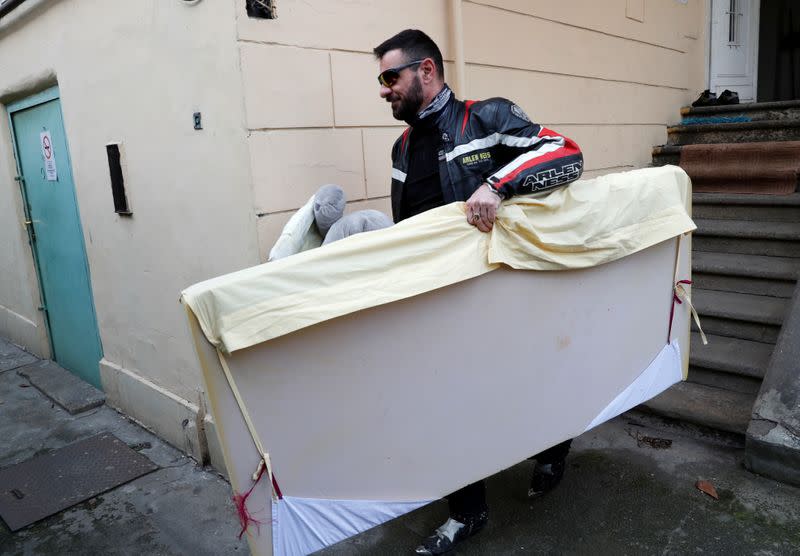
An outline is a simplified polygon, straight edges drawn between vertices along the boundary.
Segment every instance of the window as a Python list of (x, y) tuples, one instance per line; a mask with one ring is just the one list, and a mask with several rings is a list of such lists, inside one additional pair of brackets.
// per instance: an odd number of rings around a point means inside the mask
[(263, 19), (277, 19), (277, 14), (275, 4), (275, 0), (246, 0), (246, 10), (249, 17)]
[(728, 46), (739, 46), (741, 32), (740, 27), (742, 14), (740, 10), (740, 0), (730, 0), (729, 10), (726, 12), (729, 19), (729, 27)]

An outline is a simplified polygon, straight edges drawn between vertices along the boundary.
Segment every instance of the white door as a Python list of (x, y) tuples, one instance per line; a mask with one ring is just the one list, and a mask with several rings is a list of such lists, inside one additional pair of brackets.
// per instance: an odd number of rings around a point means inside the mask
[(760, 0), (712, 0), (710, 44), (710, 90), (718, 94), (727, 89), (738, 93), (741, 102), (754, 102), (756, 91), (759, 14)]

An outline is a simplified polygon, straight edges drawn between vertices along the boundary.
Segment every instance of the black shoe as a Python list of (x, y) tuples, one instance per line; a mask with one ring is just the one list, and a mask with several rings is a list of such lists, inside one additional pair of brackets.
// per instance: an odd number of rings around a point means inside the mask
[(726, 89), (718, 96), (717, 103), (720, 105), (730, 105), (739, 104), (739, 97), (737, 92), (731, 91)]
[(477, 516), (459, 521), (451, 517), (430, 536), (425, 539), (422, 544), (415, 549), (415, 553), (426, 556), (443, 554), (453, 549), (455, 545), (478, 532), (484, 527), (488, 520), (488, 512), (485, 511)]
[(528, 493), (528, 498), (536, 498), (545, 494), (550, 491), (558, 485), (562, 479), (564, 474), (566, 465), (565, 460), (561, 460), (554, 463), (544, 465), (537, 463), (534, 469), (530, 487)]
[(708, 90), (704, 90), (701, 94), (692, 104), (693, 107), (713, 106), (718, 104), (718, 101), (716, 93), (713, 93)]

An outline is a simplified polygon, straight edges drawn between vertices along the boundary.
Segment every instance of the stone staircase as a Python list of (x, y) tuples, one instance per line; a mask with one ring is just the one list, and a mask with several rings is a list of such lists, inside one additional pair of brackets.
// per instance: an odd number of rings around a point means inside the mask
[[(718, 193), (693, 193), (693, 217), (698, 227), (693, 238), (693, 300), (710, 343), (704, 347), (696, 331), (692, 332), (689, 373), (687, 381), (676, 385), (645, 405), (647, 409), (663, 415), (733, 433), (744, 434), (751, 419), (752, 410), (785, 319), (800, 271), (800, 193), (781, 196)], [(679, 164), (682, 145), (695, 144), (800, 140), (800, 100), (716, 107), (682, 108), (682, 123), (668, 128), (668, 144), (653, 148), (653, 165)]]

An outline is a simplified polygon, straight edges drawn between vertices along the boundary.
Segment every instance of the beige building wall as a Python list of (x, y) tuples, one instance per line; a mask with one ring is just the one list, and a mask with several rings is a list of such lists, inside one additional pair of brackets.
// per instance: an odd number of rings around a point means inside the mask
[[(692, 70), (697, 59), (704, 59), (704, 47), (698, 39), (704, 14), (702, 1), (654, 0), (574, 0), (566, 2), (532, 2), (524, 0), (483, 0), (464, 4), (464, 25), (466, 57), (468, 94), (480, 98), (490, 95), (508, 96), (524, 107), (533, 119), (566, 134), (578, 142), (584, 152), (588, 175), (645, 166), (651, 162), (651, 146), (666, 142), (665, 124), (677, 121), (679, 107), (688, 104), (703, 86), (695, 81)], [(507, 48), (498, 45), (494, 39), (499, 36), (509, 37)]]
[(335, 183), (343, 187), (348, 199), (348, 211), (372, 207), (391, 215), (389, 199), (391, 164), (390, 149), (406, 125), (393, 119), (386, 103), (378, 97), (377, 68), (371, 49), (395, 32), (408, 27), (423, 27), (441, 47), (446, 58), (452, 58), (448, 2), (444, 0), (408, 0), (400, 3), (378, 0), (355, 2), (277, 0), (278, 19), (260, 20), (247, 18), (242, 1), (239, 8), (238, 34), (254, 185), (255, 209), (258, 219), (259, 247), (263, 261), (293, 210), (301, 206), (324, 183)]
[[(678, 110), (704, 88), (704, 0), (575, 0), (556, 2), (521, 0), (462, 0), (461, 19), (465, 58), (465, 98), (478, 99), (504, 95), (521, 105), (533, 120), (567, 134), (581, 145), (585, 154), (587, 176), (648, 165), (652, 146), (666, 141), (665, 125), (678, 120)], [(263, 260), (291, 214), (324, 182), (340, 183), (356, 209), (366, 204), (389, 213), (390, 147), (405, 125), (392, 119), (390, 111), (378, 94), (377, 67), (371, 48), (403, 28), (413, 27), (425, 30), (442, 47), (449, 84), (456, 85), (453, 76), (456, 43), (454, 13), (450, 0), (334, 2), (330, 0), (277, 0), (277, 20), (254, 20), (240, 14), (238, 27), (261, 254)]]
[[(29, 246), (22, 225), (22, 203), (17, 185), (5, 104), (58, 84), (90, 271), (95, 306), (104, 354), (100, 374), (110, 401), (186, 450), (195, 450), (201, 442), (192, 418), (201, 402), (201, 376), (179, 297), (181, 289), (201, 280), (258, 263), (257, 242), (236, 33), (235, 2), (214, 0), (191, 4), (177, 0), (138, 0), (130, 2), (99, 0), (29, 0), (0, 21), (0, 303), (0, 334), (14, 339), (38, 355), (47, 356), (47, 338), (38, 308), (39, 294)], [(121, 217), (114, 213), (105, 145), (110, 142), (122, 143), (125, 181), (133, 217)], [(194, 111), (202, 112), (204, 130), (193, 130)]]
[[(584, 149), (587, 176), (648, 165), (651, 147), (665, 141), (665, 124), (678, 120), (678, 109), (705, 87), (705, 0), (574, 0), (558, 2), (523, 0), (462, 0), (459, 22), (455, 22), (452, 0), (359, 0), (277, 0), (278, 20), (250, 19), (243, 0), (138, 0), (129, 3), (100, 0), (28, 0), (0, 22), (0, 333), (46, 358), (48, 340), (39, 307), (38, 285), (24, 227), (5, 104), (55, 85), (59, 86), (104, 355), (100, 370), (109, 401), (177, 445), (197, 454), (208, 441), (214, 458), (216, 437), (204, 437), (202, 382), (178, 295), (187, 285), (264, 261), (287, 218), (324, 183), (339, 183), (347, 192), (350, 210), (373, 207), (390, 214), (390, 148), (406, 124), (393, 120), (387, 104), (379, 98), (373, 47), (402, 28), (415, 27), (427, 31), (443, 50), (449, 82), (455, 86), (454, 71), (464, 62), (465, 99), (505, 96), (519, 103), (534, 120), (572, 136)], [(113, 210), (104, 145), (121, 142), (132, 218), (118, 217)], [(203, 112), (204, 131), (192, 129), (192, 112)], [(458, 26), (463, 27), (463, 49), (456, 42)]]

